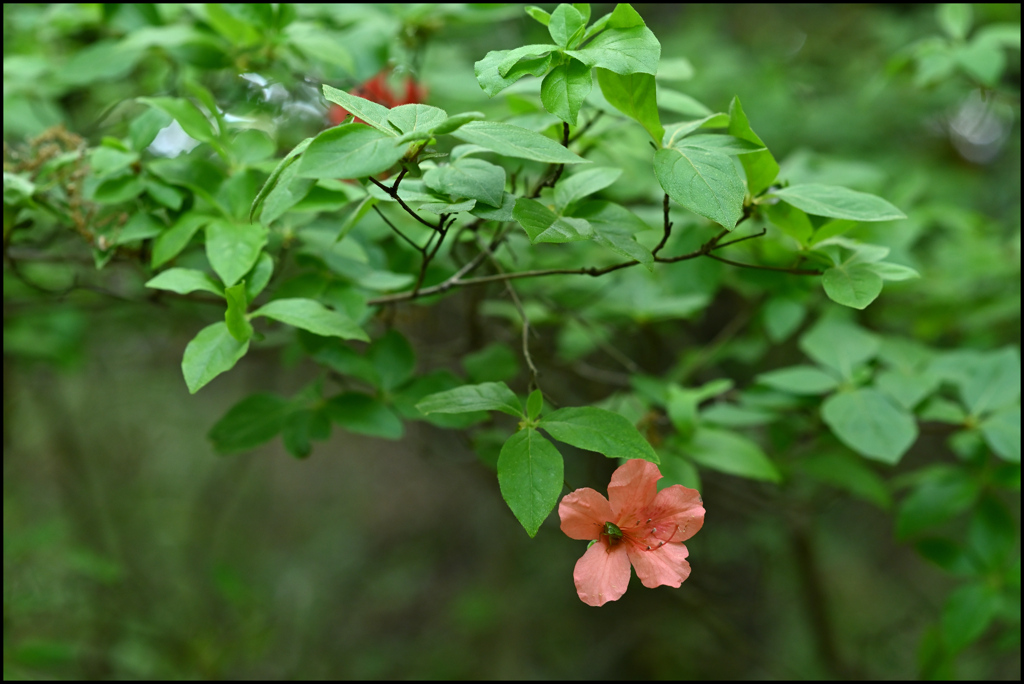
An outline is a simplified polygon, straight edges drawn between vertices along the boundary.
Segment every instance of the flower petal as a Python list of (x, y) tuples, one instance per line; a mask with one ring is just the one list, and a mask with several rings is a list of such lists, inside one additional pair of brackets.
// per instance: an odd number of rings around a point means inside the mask
[(607, 499), (596, 491), (590, 488), (580, 488), (562, 498), (558, 511), (562, 531), (571, 538), (582, 540), (595, 540), (599, 538), (605, 522), (613, 521), (611, 508)]
[(633, 527), (640, 521), (634, 519), (653, 502), (657, 493), (657, 482), (662, 476), (656, 465), (642, 459), (633, 459), (619, 467), (613, 474), (608, 489), (611, 508), (615, 515), (614, 521), (621, 526)]
[(690, 566), (686, 560), (688, 553), (686, 546), (680, 543), (667, 543), (649, 551), (643, 550), (633, 545), (627, 545), (628, 558), (645, 587), (652, 588), (664, 585), (678, 587), (686, 580), (690, 573)]
[(700, 530), (704, 521), (705, 512), (699, 492), (679, 485), (674, 485), (664, 489), (657, 494), (653, 503), (647, 510), (647, 518), (652, 519), (652, 525), (659, 530), (654, 536), (667, 542), (681, 542), (690, 538)]
[(580, 599), (591, 606), (600, 606), (607, 602), (619, 599), (626, 591), (630, 577), (630, 560), (626, 550), (626, 544), (608, 545), (604, 540), (592, 545), (576, 563), (573, 575), (574, 582)]

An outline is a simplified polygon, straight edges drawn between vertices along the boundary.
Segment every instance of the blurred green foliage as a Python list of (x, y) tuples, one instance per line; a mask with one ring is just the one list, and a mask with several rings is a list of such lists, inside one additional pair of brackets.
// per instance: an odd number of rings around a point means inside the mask
[[(373, 283), (377, 292), (406, 288), (417, 264), (350, 184), (323, 183), (265, 200), (263, 220), (272, 225), (250, 250), (296, 261), (286, 274), (255, 260), (233, 276), (247, 281), (230, 295), (250, 303), (269, 282), (277, 298), (313, 297), (375, 328), (367, 348), (272, 327), (232, 374), (190, 397), (177, 370), (182, 351), (200, 326), (224, 314), (201, 296), (176, 298), (143, 287), (158, 266), (210, 271), (195, 235), (231, 235), (279, 159), (330, 121), (319, 84), (353, 90), (387, 69), (396, 92), (410, 79), (426, 88), (427, 102), (452, 112), (473, 111), (557, 135), (558, 123), (542, 109), (537, 78), (489, 100), (474, 78), (473, 65), (490, 51), (549, 41), (547, 30), (516, 5), (4, 5), (4, 678), (576, 678), (1020, 678), (1020, 6), (635, 6), (662, 43), (661, 75), (673, 94), (658, 100), (666, 120), (726, 110), (735, 95), (790, 183), (833, 184), (885, 196), (909, 216), (905, 221), (809, 226), (889, 250), (886, 259), (923, 276), (894, 282), (864, 311), (840, 310), (812, 279), (697, 260), (595, 279), (518, 280), (518, 308), (501, 286), (467, 289), (435, 306), (399, 305), (372, 319), (346, 279)], [(700, 488), (708, 511), (707, 525), (688, 545), (694, 573), (681, 589), (635, 590), (595, 612), (576, 598), (570, 574), (584, 544), (567, 540), (551, 519), (529, 540), (500, 500), (493, 465), (512, 422), (473, 414), (418, 420), (417, 400), (466, 381), (525, 383), (521, 313), (547, 390), (568, 405), (596, 404), (632, 419), (658, 451), (667, 480)], [(598, 197), (626, 205), (649, 226), (661, 225), (661, 194), (650, 165), (649, 132), (610, 113), (592, 126), (583, 154), (626, 171)], [(746, 263), (780, 263), (805, 229), (796, 219), (773, 215), (770, 238), (733, 247)], [(673, 206), (672, 255), (696, 249), (718, 229)], [(501, 266), (557, 267), (565, 255), (515, 234)], [(603, 490), (614, 464), (567, 450), (566, 481)], [(192, 206), (220, 206), (231, 219), (214, 228), (177, 218)], [(342, 394), (322, 403), (323, 367), (351, 379)], [(543, 166), (528, 161), (505, 170), (512, 185), (536, 178)], [(221, 296), (221, 286), (208, 275), (173, 287)], [(352, 238), (330, 246), (340, 223)]]

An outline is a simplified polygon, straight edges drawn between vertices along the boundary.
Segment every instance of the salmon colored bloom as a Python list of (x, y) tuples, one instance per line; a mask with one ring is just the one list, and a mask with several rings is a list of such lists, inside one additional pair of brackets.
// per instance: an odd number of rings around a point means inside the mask
[(678, 587), (689, 575), (688, 550), (683, 543), (702, 528), (705, 513), (699, 492), (676, 484), (657, 492), (657, 482), (662, 476), (656, 464), (633, 458), (613, 473), (608, 489), (608, 499), (591, 488), (578, 489), (564, 497), (558, 507), (562, 531), (575, 540), (595, 540), (576, 564), (573, 576), (579, 597), (588, 605), (599, 606), (618, 599), (625, 593), (630, 577), (630, 564), (645, 587), (653, 588), (663, 585)]

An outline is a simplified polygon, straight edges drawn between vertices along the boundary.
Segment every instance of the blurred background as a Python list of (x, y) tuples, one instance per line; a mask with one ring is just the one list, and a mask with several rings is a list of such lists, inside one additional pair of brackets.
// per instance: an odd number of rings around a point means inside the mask
[[(702, 472), (707, 521), (688, 545), (693, 573), (681, 589), (644, 589), (635, 578), (624, 598), (596, 610), (580, 602), (572, 584), (572, 568), (587, 545), (564, 537), (554, 515), (531, 541), (503, 502), (488, 458), (461, 433), (411, 421), (398, 443), (337, 431), (305, 461), (289, 457), (279, 440), (244, 453), (217, 455), (206, 434), (228, 407), (255, 390), (291, 395), (317, 375), (312, 363), (288, 364), (280, 347), (255, 348), (235, 370), (190, 397), (180, 374), (181, 351), (195, 332), (193, 310), (103, 299), (10, 295), (5, 258), (4, 343), (4, 676), (9, 678), (908, 678), (930, 673), (928, 638), (959, 579), (895, 536), (892, 509), (796, 477), (779, 486)], [(1018, 24), (1017, 48), (1003, 50), (995, 87), (984, 85), (994, 66), (982, 59), (977, 73), (943, 61), (935, 6), (634, 5), (663, 44), (663, 57), (688, 59), (693, 75), (677, 88), (720, 112), (738, 94), (755, 129), (792, 177), (882, 193), (910, 217), (864, 233), (916, 267), (925, 277), (890, 288), (859, 319), (863, 326), (939, 348), (992, 349), (1020, 345), (1020, 78), (1018, 5), (975, 5), (973, 26)], [(478, 88), (472, 65), (488, 51), (548, 40), (520, 6), (345, 6), (296, 7), (309, 53), (274, 64), (275, 96), (255, 96), (265, 86), (240, 77), (271, 59), (258, 50), (221, 50), (211, 37), (207, 84), (225, 98), (274, 110), (281, 153), (328, 124), (318, 84), (353, 89), (391, 65), (396, 89), (409, 77), (426, 88), (426, 102), (454, 111), (505, 111)], [(112, 102), (156, 92), (174, 63), (157, 47), (126, 61), (97, 48), (175, 22), (209, 30), (202, 16), (166, 6), (4, 4), (4, 134), (6, 147), (60, 124), (92, 141), (101, 138)], [(750, 288), (743, 277), (729, 276), (706, 311), (687, 321), (652, 321), (628, 351), (651, 371), (672, 364), (683, 351), (715, 347), (724, 360), (719, 372), (741, 385), (761, 370), (765, 332), (756, 319), (724, 342), (716, 337)], [(1019, 464), (997, 497), (1014, 518), (1017, 609), (1004, 612), (941, 676), (1019, 680)], [(460, 295), (437, 311), (399, 306), (394, 324), (411, 340), (421, 370), (459, 367), (466, 347)], [(898, 499), (901, 473), (956, 459), (946, 425), (926, 425), (915, 447), (887, 477)], [(614, 463), (566, 449), (568, 481), (604, 491)], [(553, 384), (578, 381), (558, 364), (564, 349), (542, 326), (535, 354)], [(502, 318), (485, 319), (484, 339), (515, 340), (519, 333)], [(593, 378), (572, 388), (582, 401), (601, 400), (609, 390)], [(799, 359), (795, 339), (772, 348), (771, 367)], [(967, 535), (968, 518), (949, 521), (948, 536)], [(133, 277), (114, 270), (107, 283)], [(614, 6), (594, 5), (595, 18)]]

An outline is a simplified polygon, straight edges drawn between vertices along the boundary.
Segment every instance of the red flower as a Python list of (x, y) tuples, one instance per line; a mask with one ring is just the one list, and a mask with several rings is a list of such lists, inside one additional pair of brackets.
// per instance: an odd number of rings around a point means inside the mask
[[(394, 93), (390, 88), (387, 80), (390, 70), (386, 68), (375, 76), (349, 92), (354, 95), (361, 97), (390, 108), (404, 104), (413, 104), (422, 103), (426, 98), (427, 93), (425, 87), (419, 84), (411, 77), (406, 77), (403, 94)], [(338, 104), (332, 104), (328, 114), (332, 125), (340, 125), (350, 113)], [(356, 118), (356, 122), (365, 123)]]
[(698, 532), (703, 524), (705, 511), (698, 491), (675, 484), (658, 492), (656, 483), (662, 476), (656, 464), (633, 458), (613, 473), (608, 489), (608, 500), (591, 488), (579, 489), (565, 496), (558, 507), (562, 531), (573, 539), (595, 540), (575, 566), (573, 577), (579, 597), (588, 605), (599, 606), (619, 598), (625, 593), (630, 577), (631, 564), (644, 585), (649, 588), (665, 585), (677, 587), (689, 576), (688, 551), (682, 543)]

